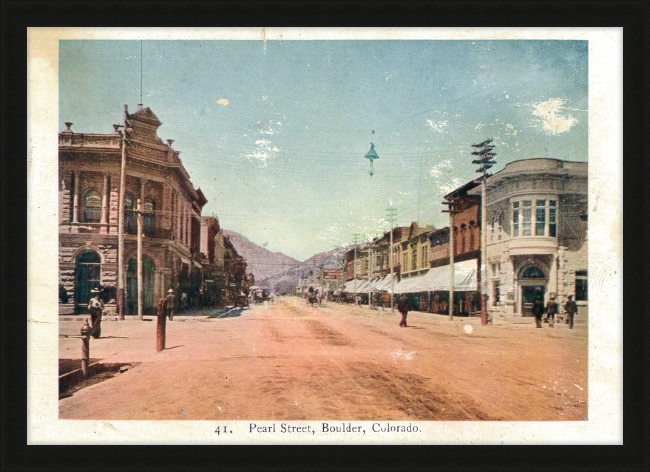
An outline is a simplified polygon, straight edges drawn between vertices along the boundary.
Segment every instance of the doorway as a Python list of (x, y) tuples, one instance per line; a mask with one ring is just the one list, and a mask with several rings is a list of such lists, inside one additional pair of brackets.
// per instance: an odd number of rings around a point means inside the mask
[(545, 287), (540, 285), (536, 285), (532, 286), (522, 286), (522, 316), (533, 316), (533, 304), (538, 300), (544, 301)]
[(87, 306), (92, 296), (91, 290), (100, 288), (101, 274), (101, 259), (99, 253), (92, 251), (88, 251), (81, 254), (77, 259), (76, 266), (75, 309), (77, 313), (86, 313), (89, 311)]

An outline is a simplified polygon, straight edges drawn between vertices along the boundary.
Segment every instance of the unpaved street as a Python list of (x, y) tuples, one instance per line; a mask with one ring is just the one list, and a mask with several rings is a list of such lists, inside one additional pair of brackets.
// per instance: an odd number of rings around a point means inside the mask
[(563, 324), (536, 330), (530, 324), (504, 324), (482, 327), (478, 319), (459, 318), (451, 322), (442, 316), (419, 313), (409, 314), (409, 328), (399, 328), (399, 314), (351, 307), (332, 303), (313, 309), (297, 298), (283, 298), (279, 302), (252, 307), (237, 317), (216, 319), (178, 317), (167, 325), (167, 350), (155, 354), (155, 323), (105, 322), (102, 333), (106, 338), (94, 342), (96, 346), (108, 342), (119, 357), (120, 342), (133, 341), (134, 335), (143, 338), (137, 353), (139, 365), (107, 381), (85, 388), (60, 401), (60, 418), (107, 419), (336, 420), (587, 420), (587, 325), (578, 323), (573, 331)]

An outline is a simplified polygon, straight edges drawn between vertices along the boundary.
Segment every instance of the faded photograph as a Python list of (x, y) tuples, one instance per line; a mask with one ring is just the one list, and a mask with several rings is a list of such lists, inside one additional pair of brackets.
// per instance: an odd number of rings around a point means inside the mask
[[(280, 428), (302, 428), (287, 433), (317, 435), (390, 433), (425, 421), (588, 421), (589, 274), (588, 259), (588, 40), (264, 40), (63, 40), (59, 41), (58, 182), (58, 286), (59, 419), (66, 420), (183, 420), (248, 421), (241, 434), (281, 433)], [(314, 427), (290, 421), (319, 421)]]

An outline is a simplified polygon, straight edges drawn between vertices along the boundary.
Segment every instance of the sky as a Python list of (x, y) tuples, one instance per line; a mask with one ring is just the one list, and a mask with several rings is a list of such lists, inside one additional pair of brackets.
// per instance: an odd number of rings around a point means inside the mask
[[(587, 161), (588, 41), (375, 40), (257, 41), (153, 41), (61, 41), (59, 45), (59, 131), (70, 121), (74, 132), (113, 133), (112, 124), (121, 123), (124, 103), (134, 112), (139, 102), (152, 110), (163, 124), (157, 131), (161, 140), (172, 139), (196, 189), (200, 187), (208, 200), (202, 215), (217, 215), (223, 228), (233, 230), (271, 251), (278, 251), (302, 261), (317, 253), (352, 243), (355, 232), (363, 242), (390, 229), (386, 216), (389, 206), (397, 209), (397, 224), (405, 226), (416, 220), (440, 228), (448, 225), (448, 214), (442, 212), (444, 195), (477, 177), (471, 145), (492, 137), (497, 155), (493, 173), (516, 160), (544, 157), (573, 161)], [(366, 154), (372, 142), (378, 155), (371, 178)]]

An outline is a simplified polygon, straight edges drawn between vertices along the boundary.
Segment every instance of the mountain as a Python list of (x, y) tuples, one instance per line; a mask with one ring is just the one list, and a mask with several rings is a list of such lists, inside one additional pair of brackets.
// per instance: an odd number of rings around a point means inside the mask
[(275, 274), (265, 279), (261, 280), (260, 284), (271, 287), (274, 292), (282, 294), (294, 287), (299, 278), (306, 278), (315, 277), (319, 274), (321, 269), (337, 269), (344, 266), (345, 253), (354, 246), (336, 248), (315, 255), (303, 262), (284, 271)]
[(257, 285), (261, 285), (262, 281), (277, 274), (285, 272), (292, 267), (296, 267), (302, 263), (279, 252), (271, 252), (256, 244), (239, 234), (228, 230), (223, 230), (224, 236), (228, 237), (237, 251), (246, 261), (248, 270), (253, 273)]

